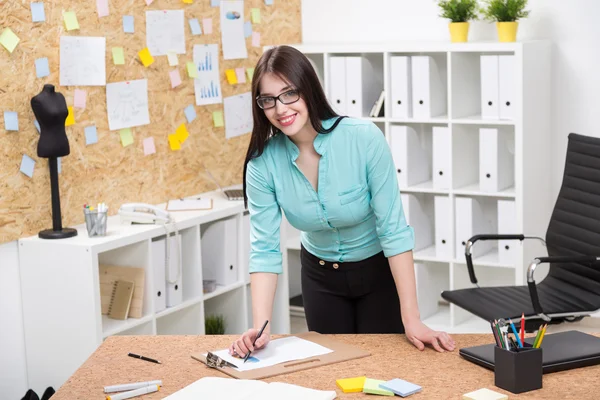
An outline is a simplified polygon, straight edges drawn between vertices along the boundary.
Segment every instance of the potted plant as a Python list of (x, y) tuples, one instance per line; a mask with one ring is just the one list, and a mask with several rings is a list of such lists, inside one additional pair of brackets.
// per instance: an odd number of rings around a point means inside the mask
[(223, 335), (225, 332), (225, 323), (223, 315), (210, 315), (205, 320), (205, 335)]
[(449, 27), (451, 42), (468, 42), (469, 25), (469, 21), (477, 19), (477, 15), (478, 7), (477, 0), (441, 0), (437, 2), (441, 10), (440, 16), (450, 20)]
[(518, 20), (526, 17), (529, 15), (529, 11), (524, 9), (527, 7), (528, 0), (486, 0), (487, 5), (484, 9), (484, 13), (485, 19), (492, 21), (496, 21), (498, 36), (500, 42), (515, 42), (518, 28)]

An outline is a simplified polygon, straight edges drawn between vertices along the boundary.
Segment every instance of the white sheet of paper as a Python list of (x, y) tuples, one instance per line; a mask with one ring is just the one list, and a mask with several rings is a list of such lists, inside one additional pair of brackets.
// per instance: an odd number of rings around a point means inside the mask
[(242, 135), (247, 133), (251, 133), (253, 127), (252, 106), (251, 92), (245, 93), (224, 98), (225, 127), (227, 139)]
[(248, 57), (244, 32), (244, 0), (222, 0), (220, 4), (220, 16), (222, 43), (224, 60), (235, 59), (240, 59)]
[(283, 363), (294, 360), (300, 360), (333, 352), (333, 350), (310, 341), (293, 336), (271, 340), (267, 346), (252, 353), (251, 356), (245, 364), (242, 359), (231, 356), (228, 349), (219, 350), (212, 353), (229, 362), (237, 366), (237, 370), (242, 371), (248, 371)]
[(212, 209), (212, 202), (210, 198), (203, 198), (201, 199), (181, 199), (169, 200), (167, 207), (167, 211), (178, 211), (193, 210)]
[(146, 12), (146, 36), (147, 46), (152, 56), (156, 56), (167, 55), (169, 51), (179, 54), (185, 54), (185, 31), (184, 10), (152, 10)]
[(193, 61), (198, 70), (198, 77), (194, 79), (196, 105), (202, 105), (222, 103), (222, 96), (219, 71), (219, 53), (217, 44), (209, 44), (205, 45), (194, 45), (193, 50)]
[(60, 41), (60, 86), (104, 86), (106, 83), (106, 70), (105, 66), (106, 62), (106, 37), (61, 36)]
[(138, 79), (140, 80), (125, 81), (106, 84), (107, 109), (109, 126), (110, 131), (126, 128), (150, 124), (148, 104), (148, 100), (147, 79)]

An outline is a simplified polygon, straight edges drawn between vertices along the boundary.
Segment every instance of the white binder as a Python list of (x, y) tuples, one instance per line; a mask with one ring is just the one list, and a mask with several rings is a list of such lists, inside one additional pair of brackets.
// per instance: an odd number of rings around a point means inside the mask
[(452, 259), (453, 255), (453, 249), (451, 240), (452, 212), (450, 204), (450, 199), (448, 196), (434, 195), (434, 202), (435, 228), (435, 244), (436, 256), (443, 259)]
[(181, 303), (183, 298), (182, 278), (183, 270), (181, 251), (181, 238), (178, 234), (177, 236), (170, 236), (170, 250), (168, 256), (169, 260), (167, 272), (165, 279), (166, 279), (166, 307), (172, 307)]
[[(517, 230), (516, 209), (516, 204), (514, 200), (499, 199), (497, 204), (498, 222), (498, 234), (518, 234), (523, 233)], [(517, 259), (519, 248), (521, 242), (517, 240), (498, 240), (498, 254), (499, 262), (513, 265)]]
[(514, 114), (516, 109), (515, 99), (516, 85), (516, 76), (515, 55), (499, 55), (499, 118), (505, 120), (513, 120), (515, 116)]
[(439, 282), (439, 277), (434, 274), (431, 265), (419, 263), (414, 264), (416, 291), (419, 311), (421, 319), (425, 319), (437, 313), (438, 307), (439, 291), (435, 291), (435, 283)]
[(433, 141), (432, 160), (432, 175), (433, 187), (436, 189), (450, 189), (450, 183), (451, 150), (452, 149), (450, 132), (448, 127), (433, 127), (432, 130)]
[(237, 240), (238, 242), (237, 221), (234, 217), (208, 223), (203, 225), (201, 229), (202, 261), (203, 275), (203, 279), (207, 280), (215, 280), (217, 285), (231, 285), (239, 281), (238, 275)]
[(497, 192), (508, 188), (514, 185), (514, 156), (511, 152), (509, 145), (509, 134), (506, 132), (502, 132), (497, 128), (480, 128), (479, 137), (479, 174), (480, 190), (484, 192)]
[[(467, 241), (476, 234), (493, 233), (491, 224), (486, 218), (482, 206), (478, 200), (474, 198), (464, 197), (455, 197), (455, 216), (456, 220), (455, 227), (455, 232), (456, 258), (462, 261), (465, 260), (465, 246)], [(492, 241), (477, 241), (471, 250), (472, 258), (474, 259), (491, 251), (493, 246)]]
[[(363, 61), (367, 61), (362, 57), (346, 57), (346, 112), (348, 116), (358, 118), (363, 117)], [(365, 64), (364, 68), (368, 69)], [(368, 112), (364, 114), (368, 116)]]
[(153, 299), (154, 301), (154, 312), (160, 312), (166, 308), (166, 290), (165, 267), (166, 258), (165, 249), (165, 238), (161, 239), (151, 241), (151, 258), (152, 272), (154, 287)]
[(339, 115), (347, 115), (346, 102), (346, 62), (345, 57), (336, 57), (338, 56), (329, 58), (330, 65), (329, 74), (329, 96), (330, 104)]
[(411, 94), (412, 90), (411, 85), (411, 58), (408, 56), (395, 56), (390, 57), (391, 81), (391, 102), (390, 106), (391, 110), (391, 117), (394, 118), (403, 119), (412, 118), (412, 103)]
[(430, 219), (419, 200), (414, 194), (401, 194), (401, 199), (406, 220), (409, 225), (414, 229), (415, 243), (413, 251), (417, 251), (428, 247), (433, 244), (433, 239), (432, 224)]
[(401, 189), (427, 181), (431, 179), (431, 169), (429, 157), (423, 143), (421, 143), (418, 133), (412, 127), (408, 126), (392, 125), (390, 129), (390, 146), (398, 177), (398, 184)]
[(446, 97), (440, 69), (435, 59), (430, 56), (412, 56), (411, 61), (412, 97), (412, 108), (413, 118), (418, 119), (425, 119), (435, 117), (446, 113)]
[(497, 55), (481, 55), (480, 60), (481, 86), (481, 111), (482, 119), (499, 119), (499, 63)]

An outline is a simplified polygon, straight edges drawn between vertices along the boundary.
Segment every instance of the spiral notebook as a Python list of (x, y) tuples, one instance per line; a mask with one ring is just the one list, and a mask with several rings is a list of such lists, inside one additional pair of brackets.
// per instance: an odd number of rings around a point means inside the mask
[(114, 284), (113, 290), (112, 292), (108, 309), (108, 317), (114, 319), (118, 319), (122, 320), (127, 319), (133, 296), (133, 292), (136, 284), (132, 281), (117, 280)]

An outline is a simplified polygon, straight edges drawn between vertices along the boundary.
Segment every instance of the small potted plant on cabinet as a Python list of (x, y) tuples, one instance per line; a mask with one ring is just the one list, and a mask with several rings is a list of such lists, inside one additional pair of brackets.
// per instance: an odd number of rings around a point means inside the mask
[(225, 321), (223, 315), (212, 315), (207, 317), (206, 316), (205, 325), (205, 335), (223, 335), (225, 332)]
[(516, 40), (519, 19), (525, 18), (529, 15), (529, 11), (524, 9), (527, 7), (528, 0), (486, 0), (487, 5), (484, 9), (484, 13), (485, 19), (492, 21), (496, 21), (499, 42), (515, 42)]
[(477, 0), (439, 0), (438, 4), (441, 10), (440, 17), (450, 19), (449, 28), (452, 43), (468, 41), (469, 26), (469, 20), (475, 20), (479, 17), (477, 15), (478, 7)]

